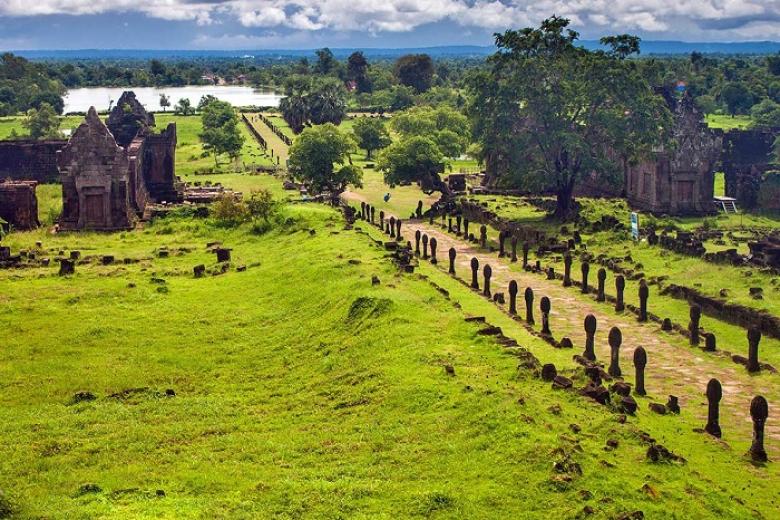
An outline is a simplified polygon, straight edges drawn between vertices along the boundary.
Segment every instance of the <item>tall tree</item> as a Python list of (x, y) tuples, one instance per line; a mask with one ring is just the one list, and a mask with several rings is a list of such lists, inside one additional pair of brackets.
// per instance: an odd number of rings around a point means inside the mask
[(47, 103), (43, 103), (38, 109), (32, 108), (27, 111), (26, 117), (23, 122), (23, 126), (27, 129), (31, 138), (36, 139), (60, 137), (59, 126), (60, 128), (60, 121), (53, 107)]
[(309, 95), (307, 100), (309, 116), (312, 123), (317, 125), (327, 123), (332, 123), (338, 126), (346, 116), (346, 93), (342, 83), (335, 81), (327, 81), (319, 84)]
[(371, 81), (368, 75), (369, 64), (362, 51), (356, 51), (349, 56), (347, 64), (347, 75), (348, 79), (355, 82), (357, 92), (362, 93), (371, 92), (372, 88)]
[(447, 185), (441, 178), (440, 174), (444, 172), (445, 162), (444, 157), (436, 143), (430, 138), (423, 136), (413, 136), (397, 141), (381, 152), (377, 167), (383, 172), (385, 182), (392, 186), (399, 184), (418, 183), (423, 192), (428, 194), (438, 191), (447, 199), (451, 193)]
[(201, 115), (203, 130), (199, 137), (203, 143), (206, 151), (214, 155), (215, 166), (219, 166), (218, 157), (223, 154), (227, 154), (231, 159), (236, 159), (239, 155), (245, 139), (238, 128), (239, 121), (234, 109), (228, 102), (216, 100), (207, 104)]
[(725, 85), (721, 92), (721, 96), (727, 108), (728, 113), (733, 116), (737, 114), (744, 114), (753, 106), (753, 97), (745, 84), (740, 82), (730, 82)]
[(417, 54), (415, 55), (406, 55), (399, 58), (395, 65), (395, 71), (398, 81), (402, 84), (413, 88), (419, 93), (427, 91), (431, 88), (434, 74), (434, 65), (430, 56), (426, 54)]
[(358, 187), (362, 186), (362, 170), (350, 163), (350, 154), (355, 150), (355, 144), (350, 136), (339, 131), (335, 125), (328, 123), (323, 125), (306, 128), (296, 140), (290, 149), (289, 170), (292, 176), (297, 180), (305, 183), (313, 193), (328, 193), (333, 203), (337, 203), (340, 195), (350, 185)]
[(164, 93), (160, 95), (159, 102), (160, 106), (162, 107), (164, 112), (166, 111), (167, 107), (169, 107), (171, 104), (169, 96), (168, 96)]
[(382, 118), (360, 117), (354, 120), (353, 130), (358, 146), (366, 151), (368, 160), (372, 159), (372, 152), (389, 146), (392, 142), (388, 131)]
[(507, 32), (495, 36), (499, 51), (489, 59), (489, 70), (477, 74), (471, 81), (472, 99), (470, 110), (475, 134), (490, 173), (508, 184), (553, 191), (557, 198), (556, 217), (565, 218), (572, 216), (574, 187), (586, 176), (602, 182), (621, 182), (623, 162), (651, 153), (652, 148), (668, 139), (672, 124), (670, 112), (664, 100), (655, 94), (640, 72), (634, 60), (624, 58), (639, 52), (639, 38), (625, 35), (601, 39), (609, 51), (589, 51), (576, 45), (578, 34), (568, 28), (569, 20), (553, 17), (542, 22), (540, 27)]
[(294, 133), (298, 134), (302, 132), (308, 122), (309, 114), (308, 102), (305, 96), (297, 94), (290, 94), (280, 100), (279, 107), (282, 116)]
[(315, 66), (315, 72), (322, 75), (329, 75), (337, 66), (337, 61), (329, 48), (323, 48), (316, 51), (317, 59)]

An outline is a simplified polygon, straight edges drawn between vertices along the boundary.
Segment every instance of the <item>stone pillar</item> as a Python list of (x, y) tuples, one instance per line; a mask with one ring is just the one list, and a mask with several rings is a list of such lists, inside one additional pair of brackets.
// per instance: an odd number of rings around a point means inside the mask
[(710, 352), (715, 352), (717, 348), (716, 343), (716, 336), (712, 333), (707, 333), (704, 338), (705, 338), (705, 345), (704, 350)]
[(581, 265), (582, 280), (582, 284), (581, 291), (584, 295), (588, 293), (588, 286), (589, 262), (584, 260)]
[(385, 228), (384, 223), (385, 215), (384, 211), (380, 211), (379, 218), (380, 228), (383, 232)]
[(530, 247), (530, 246), (526, 241), (523, 245), (523, 269), (527, 268), (528, 264), (528, 258)]
[(618, 275), (615, 280), (616, 292), (616, 298), (615, 311), (620, 312), (624, 311), (625, 307), (624, 301), (625, 279), (623, 275)]
[(455, 248), (454, 247), (449, 249), (449, 274), (455, 275), (456, 274), (455, 269), (455, 261), (457, 253)]
[(585, 317), (584, 326), (586, 334), (586, 338), (585, 349), (582, 356), (591, 361), (596, 361), (595, 348), (595, 335), (597, 327), (597, 321), (595, 315), (589, 314)]
[(422, 235), (423, 253), (423, 259), (427, 259), (429, 258), (428, 251), (428, 245), (429, 239), (427, 234)]
[(607, 275), (606, 268), (605, 270), (603, 267), (598, 270), (597, 276), (598, 284), (597, 301), (602, 302), (606, 301), (605, 288), (605, 283)]
[(479, 289), (478, 276), (479, 262), (477, 258), (473, 257), (471, 261), (472, 278), (471, 287), (475, 289)]
[(639, 395), (646, 396), (646, 392), (644, 384), (644, 372), (647, 362), (647, 355), (645, 349), (640, 346), (635, 349), (633, 357), (633, 360), (635, 368), (635, 392)]
[(612, 327), (608, 336), (608, 341), (611, 349), (610, 358), (610, 365), (608, 371), (609, 374), (614, 377), (621, 377), (622, 373), (619, 364), (619, 349), (622, 343), (622, 333), (618, 327)]
[(396, 220), (396, 237), (398, 241), (402, 240), (401, 232), (401, 228), (402, 222), (400, 218)]
[(753, 462), (767, 462), (768, 458), (764, 446), (764, 429), (765, 423), (768, 417), (768, 404), (766, 400), (763, 396), (757, 396), (751, 401), (750, 412), (753, 423), (753, 438), (751, 447), (749, 451)]
[(542, 328), (541, 333), (545, 335), (552, 335), (549, 326), (549, 315), (551, 308), (551, 302), (549, 298), (545, 296), (541, 298), (540, 303), (540, 307), (542, 318)]
[(366, 215), (366, 203), (362, 201), (361, 202), (361, 217), (363, 220), (367, 220)]
[(689, 312), (690, 320), (688, 329), (690, 336), (690, 343), (693, 347), (699, 345), (700, 340), (699, 335), (700, 320), (702, 311), (700, 305), (691, 305)]
[(456, 235), (460, 236), (461, 235), (461, 231), (462, 217), (461, 215), (456, 215)]
[(485, 225), (481, 225), (480, 228), (480, 245), (482, 248), (486, 248), (487, 244), (487, 228)]
[(754, 327), (750, 327), (748, 331), (748, 340), (749, 344), (747, 368), (749, 372), (756, 372), (760, 370), (760, 365), (758, 357), (758, 353), (759, 343), (762, 336), (760, 330)]
[(415, 253), (418, 257), (421, 253), (420, 248), (421, 235), (422, 235), (420, 230), (419, 229), (415, 231)]
[(373, 206), (371, 206), (370, 211), (370, 215), (371, 223), (374, 224), (375, 222), (375, 207)]
[(547, 274), (546, 279), (549, 280), (554, 280), (555, 278), (555, 271), (553, 266), (549, 266), (547, 270)]
[(452, 221), (452, 217), (449, 217), (448, 220), (448, 226), (447, 231), (450, 233), (454, 232), (453, 231)]
[(518, 258), (517, 257), (517, 247), (518, 241), (517, 237), (513, 235), (511, 238), (511, 247), (512, 249), (511, 262), (517, 262)]
[(645, 322), (648, 320), (647, 313), (647, 303), (649, 296), (649, 289), (645, 280), (641, 279), (639, 287), (640, 310), (639, 317), (639, 322)]
[(419, 220), (420, 219), (422, 218), (423, 210), (423, 202), (420, 200), (417, 205), (416, 212), (416, 216)]
[(468, 233), (469, 223), (468, 219), (464, 218), (463, 223), (463, 234), (464, 238), (468, 239)]
[(568, 251), (564, 256), (564, 275), (563, 286), (568, 287), (572, 285), (571, 280), (571, 276), (572, 256)]
[(722, 397), (722, 387), (720, 382), (716, 379), (711, 379), (708, 383), (706, 392), (706, 396), (708, 401), (708, 416), (707, 423), (705, 427), (706, 432), (715, 437), (720, 438), (722, 435), (721, 429), (719, 423), (719, 403)]
[(518, 291), (518, 286), (516, 280), (511, 280), (509, 284), (508, 291), (510, 298), (509, 313), (513, 315), (517, 315), (516, 304), (516, 299)]
[(395, 238), (395, 224), (396, 220), (394, 216), (391, 216), (389, 220), (389, 234), (391, 238)]
[(484, 281), (483, 294), (489, 297), (491, 296), (490, 285), (490, 281), (492, 274), (492, 269), (489, 265), (485, 265), (483, 269)]
[(437, 264), (436, 252), (437, 246), (437, 242), (436, 238), (432, 237), (430, 240), (431, 262), (433, 264)]
[(505, 255), (505, 251), (504, 244), (506, 236), (506, 234), (503, 230), (499, 232), (499, 238), (498, 236), (499, 244), (499, 257), (504, 257)]
[(526, 322), (529, 324), (534, 324), (533, 309), (534, 293), (531, 287), (527, 287), (524, 294), (526, 305)]
[(63, 258), (60, 262), (59, 276), (71, 275), (75, 273), (75, 261), (71, 259), (67, 259)]

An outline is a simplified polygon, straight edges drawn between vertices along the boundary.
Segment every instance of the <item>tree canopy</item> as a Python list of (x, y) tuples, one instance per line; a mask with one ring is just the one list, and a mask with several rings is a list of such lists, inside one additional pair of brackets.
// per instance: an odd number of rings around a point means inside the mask
[(330, 123), (306, 128), (295, 141), (290, 149), (289, 170), (295, 180), (305, 183), (310, 191), (314, 193), (329, 193), (333, 203), (337, 203), (339, 195), (351, 185), (358, 187), (362, 186), (362, 170), (350, 163), (350, 155), (355, 149), (355, 144), (350, 135), (341, 132), (336, 126)]
[(204, 150), (213, 155), (217, 166), (219, 155), (226, 154), (232, 159), (239, 157), (244, 141), (244, 137), (238, 128), (239, 120), (233, 108), (229, 103), (218, 100), (213, 100), (204, 107), (202, 114), (202, 120), (203, 130), (199, 137), (204, 144)]
[(568, 28), (569, 20), (553, 17), (542, 22), (540, 27), (509, 31), (495, 36), (499, 51), (488, 59), (489, 69), (475, 75), (471, 82), (472, 101), (469, 107), (475, 137), (481, 148), (481, 158), (485, 160), (488, 180), (518, 187), (552, 190), (557, 196), (556, 215), (563, 219), (571, 215), (574, 187), (586, 176), (621, 183), (622, 161), (638, 159), (668, 138), (672, 125), (670, 112), (663, 98), (655, 94), (634, 61), (624, 58), (639, 51), (639, 38), (626, 35), (604, 38), (601, 42), (610, 50), (590, 51), (575, 45), (579, 35)]
[(400, 83), (413, 88), (418, 92), (425, 92), (431, 88), (435, 71), (433, 62), (430, 56), (426, 54), (404, 55), (396, 61), (395, 68), (395, 73)]
[(408, 109), (395, 115), (391, 122), (392, 128), (403, 137), (418, 136), (427, 136), (435, 142), (446, 157), (456, 157), (465, 152), (470, 140), (470, 127), (468, 118), (456, 110), (447, 106), (441, 106), (436, 108), (425, 106), (421, 106)]
[(31, 138), (35, 139), (56, 138), (61, 137), (59, 129), (60, 125), (60, 121), (54, 109), (48, 103), (43, 103), (38, 109), (32, 108), (27, 111), (26, 117), (23, 122), (23, 126), (27, 129)]
[(296, 134), (302, 132), (306, 125), (330, 123), (337, 125), (346, 117), (346, 91), (343, 86), (338, 80), (328, 79), (315, 82), (308, 78), (302, 77), (289, 78), (286, 97), (281, 100), (279, 106), (282, 116)]
[(385, 182), (390, 185), (418, 183), (423, 191), (429, 194), (435, 191), (439, 191), (446, 196), (450, 193), (447, 185), (441, 180), (440, 175), (444, 170), (445, 163), (443, 155), (438, 146), (431, 138), (418, 135), (415, 135), (395, 142), (384, 150), (380, 155), (378, 163), (379, 170), (383, 172)]
[(387, 147), (392, 142), (384, 121), (380, 118), (360, 117), (354, 120), (353, 130), (358, 146), (367, 151), (367, 159), (371, 159), (373, 151)]

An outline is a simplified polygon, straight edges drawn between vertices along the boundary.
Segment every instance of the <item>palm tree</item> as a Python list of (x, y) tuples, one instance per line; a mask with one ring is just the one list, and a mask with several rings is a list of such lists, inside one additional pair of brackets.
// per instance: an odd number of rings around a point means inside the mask
[(280, 100), (279, 108), (285, 121), (296, 134), (302, 132), (308, 120), (309, 113), (309, 109), (306, 97), (300, 94), (292, 93)]

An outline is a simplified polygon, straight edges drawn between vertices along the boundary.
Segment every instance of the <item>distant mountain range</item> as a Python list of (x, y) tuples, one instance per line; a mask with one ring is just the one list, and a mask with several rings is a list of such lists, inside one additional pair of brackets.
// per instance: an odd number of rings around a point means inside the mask
[[(80, 49), (78, 50), (15, 50), (10, 52), (34, 60), (54, 60), (139, 59), (146, 60), (151, 59), (172, 60), (177, 59), (216, 58), (232, 59), (241, 58), (282, 59), (314, 56), (314, 49), (284, 50), (176, 50), (112, 49)], [(736, 55), (762, 55), (780, 53), (780, 42), (769, 41), (751, 42), (693, 42), (671, 41), (642, 41), (642, 55), (680, 55), (689, 54), (694, 51), (707, 54)], [(477, 57), (486, 56), (495, 52), (495, 46), (469, 46), (465, 45), (415, 48), (337, 48), (331, 49), (337, 58), (343, 59), (356, 50), (362, 50), (367, 57), (376, 58), (392, 58), (411, 53), (426, 53), (436, 58), (459, 57)], [(599, 48), (600, 44), (595, 40), (582, 40), (580, 44), (589, 49)]]

